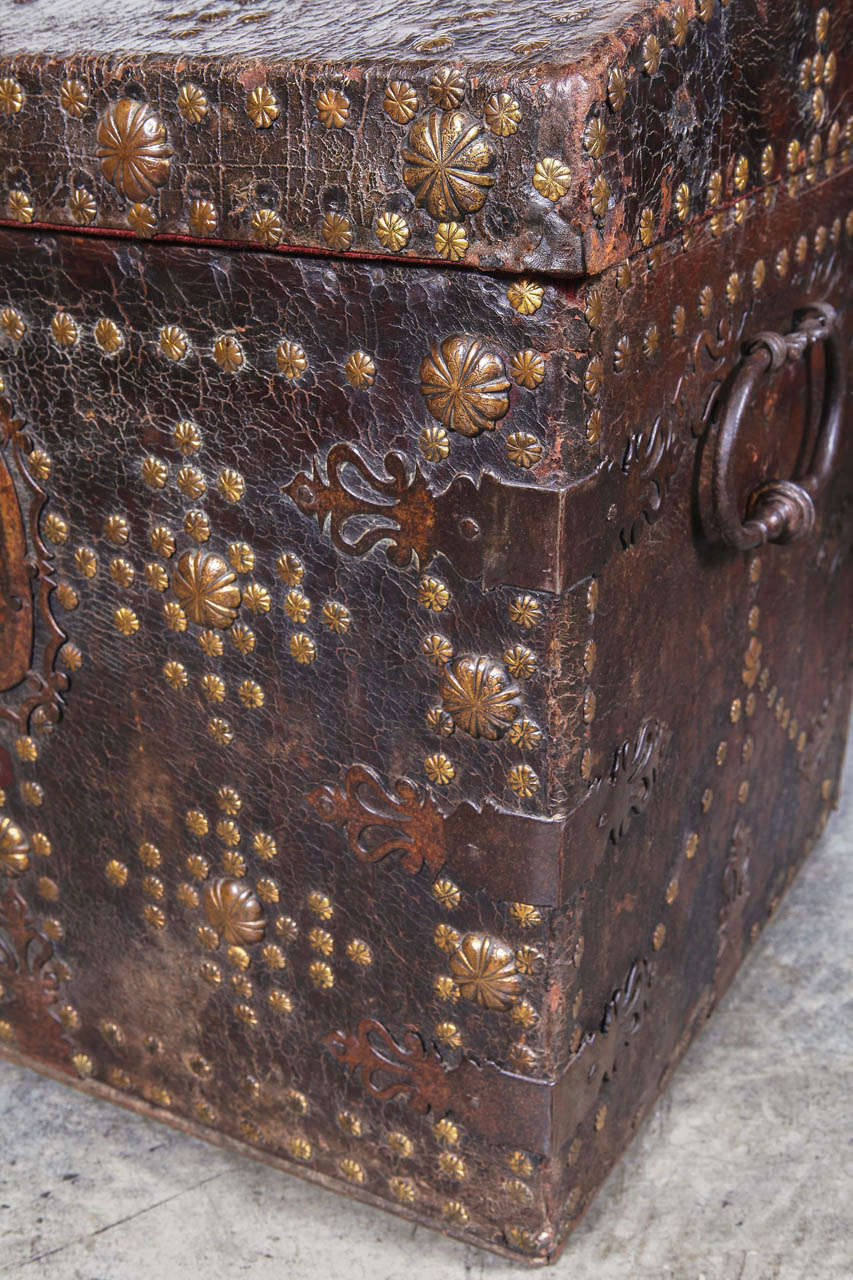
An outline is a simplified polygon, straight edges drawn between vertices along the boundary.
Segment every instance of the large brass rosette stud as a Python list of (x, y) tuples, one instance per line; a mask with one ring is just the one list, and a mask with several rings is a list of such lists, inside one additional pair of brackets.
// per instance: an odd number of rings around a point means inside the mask
[(110, 106), (97, 125), (97, 154), (104, 177), (121, 193), (134, 201), (141, 201), (152, 195), (168, 178), (172, 148), (167, 144), (164, 124), (148, 105), (125, 98)]
[(465, 934), (457, 950), (450, 956), (449, 967), (462, 996), (489, 1009), (508, 1010), (520, 995), (521, 980), (516, 970), (515, 958), (512, 950), (499, 940), (484, 934)]
[(234, 620), (241, 598), (241, 593), (236, 581), (236, 576), (227, 563), (217, 555), (196, 549), (181, 555), (173, 572), (172, 588), (190, 620), (200, 625), (224, 629), (229, 627)]
[(481, 208), (496, 177), (492, 172), (496, 156), (480, 122), (460, 110), (444, 112), (433, 111), (413, 124), (402, 152), (404, 182), (413, 193), (417, 206), (423, 206), (436, 221), (456, 220)]
[(430, 414), (448, 428), (470, 437), (494, 428), (495, 423), (508, 413), (510, 384), (500, 358), (480, 339), (466, 335), (451, 335), (432, 348), (420, 367), (421, 391)]
[(249, 886), (235, 879), (221, 878), (209, 882), (204, 889), (202, 905), (210, 927), (229, 945), (246, 945), (261, 942), (265, 933), (265, 922), (263, 910), (259, 901)]
[(461, 655), (445, 669), (439, 688), (444, 709), (452, 718), (456, 727), (472, 736), (494, 740), (500, 738), (515, 720), (520, 710), (519, 690), (511, 683), (505, 669), (491, 658), (483, 655)]

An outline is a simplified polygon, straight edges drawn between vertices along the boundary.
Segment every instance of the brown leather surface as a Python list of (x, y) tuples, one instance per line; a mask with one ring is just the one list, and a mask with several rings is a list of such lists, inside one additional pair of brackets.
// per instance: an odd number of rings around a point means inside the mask
[[(23, 225), (0, 229), (0, 634), (11, 637), (0, 662), (0, 1050), (121, 1102), (514, 1257), (552, 1261), (725, 988), (825, 822), (834, 798), (848, 714), (853, 454), (847, 429), (807, 538), (743, 553), (724, 545), (715, 505), (714, 455), (741, 367), (757, 337), (784, 355), (757, 383), (733, 454), (737, 510), (768, 479), (806, 481), (832, 395), (830, 349), (849, 365), (853, 200), (844, 146), (833, 157), (752, 194), (586, 281), (527, 280), (455, 268), (139, 241)], [(789, 15), (813, 41), (816, 13), (805, 5)], [(739, 20), (735, 0), (699, 32)], [(53, 163), (28, 133), (24, 158)], [(829, 326), (807, 342), (802, 319)]]
[[(572, 276), (600, 271), (642, 246), (666, 239), (748, 192), (801, 175), (827, 176), (851, 150), (850, 68), (853, 15), (849, 0), (836, 5), (817, 39), (818, 4), (770, 0), (694, 4), (501, 6), (469, 20), (459, 6), (418, 6), (410, 13), (345, 4), (331, 17), (289, 3), (259, 12), (228, 5), (175, 21), (158, 6), (124, 6), (113, 15), (79, 5), (6, 7), (0, 81), (10, 80), (21, 109), (0, 113), (0, 218), (26, 217), (32, 225), (92, 227), (129, 235), (177, 237), (445, 263), (448, 222), (466, 265)], [(123, 101), (149, 111), (161, 131), (159, 171), (146, 191), (102, 163), (103, 124)], [(441, 201), (433, 181), (437, 163), (454, 172), (451, 197)], [(265, 94), (269, 109), (257, 125), (251, 94)], [(403, 219), (404, 229), (389, 236), (386, 219)], [(402, 114), (394, 105), (395, 92), (407, 102)]]
[(177, 8), (168, 0), (129, 0), (118, 10), (91, 10), (77, 0), (31, 0), (26, 5), (4, 5), (4, 45), (9, 52), (93, 53), (116, 51), (257, 58), (268, 62), (301, 59), (324, 62), (424, 56), (444, 52), (482, 62), (550, 61), (577, 56), (598, 41), (618, 31), (621, 25), (648, 5), (647, 0), (606, 0), (593, 6), (580, 0), (511, 0), (498, 6), (465, 11), (445, 0), (400, 0), (392, 6), (385, 0), (368, 0), (360, 6), (347, 0), (333, 11), (319, 0), (251, 0), (208, 7), (202, 5)]

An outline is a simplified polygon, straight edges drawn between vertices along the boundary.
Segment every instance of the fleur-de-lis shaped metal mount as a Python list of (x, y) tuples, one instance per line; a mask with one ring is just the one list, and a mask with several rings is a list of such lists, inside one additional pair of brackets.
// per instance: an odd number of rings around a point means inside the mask
[(676, 470), (683, 448), (682, 442), (669, 429), (659, 416), (649, 430), (636, 433), (629, 438), (621, 469), (631, 481), (634, 492), (634, 500), (625, 505), (630, 516), (620, 530), (620, 539), (624, 547), (635, 544), (640, 538), (644, 526), (654, 524), (661, 514), (672, 477)]
[(448, 1076), (435, 1049), (427, 1048), (416, 1029), (407, 1026), (398, 1042), (378, 1020), (367, 1018), (360, 1020), (354, 1033), (337, 1030), (325, 1036), (322, 1041), (337, 1060), (349, 1068), (369, 1094), (382, 1101), (402, 1097), (416, 1111), (425, 1112), (431, 1109), (439, 1113), (446, 1109), (451, 1095), (451, 1088)]
[[(333, 544), (342, 552), (361, 557), (378, 544), (386, 542), (389, 561), (404, 568), (415, 554), (423, 565), (435, 550), (435, 501), (419, 468), (410, 470), (404, 457), (396, 452), (387, 453), (384, 459), (385, 475), (378, 475), (368, 467), (357, 451), (348, 444), (340, 443), (332, 447), (326, 458), (325, 476), (318, 460), (314, 459), (312, 471), (299, 473), (284, 490), (304, 514), (314, 514), (321, 529), (327, 526)], [(351, 540), (345, 533), (350, 522), (357, 519), (363, 524), (365, 517), (372, 518), (372, 526)], [(355, 488), (347, 485), (347, 472), (350, 467), (355, 474)], [(374, 498), (365, 497), (365, 492), (374, 493)]]
[(345, 827), (349, 848), (361, 862), (377, 862), (392, 854), (402, 854), (402, 866), (415, 875), (425, 863), (434, 874), (440, 869), (447, 857), (443, 819), (429, 794), (406, 778), (397, 778), (391, 790), (385, 787), (374, 770), (362, 765), (354, 765), (347, 770), (343, 787), (328, 785), (317, 788), (308, 795), (308, 802), (323, 821)]
[(616, 750), (609, 778), (602, 781), (602, 805), (598, 826), (606, 830), (614, 844), (625, 836), (635, 818), (645, 811), (657, 782), (663, 753), (670, 737), (669, 729), (659, 721), (650, 719), (641, 724), (634, 738), (626, 741)]

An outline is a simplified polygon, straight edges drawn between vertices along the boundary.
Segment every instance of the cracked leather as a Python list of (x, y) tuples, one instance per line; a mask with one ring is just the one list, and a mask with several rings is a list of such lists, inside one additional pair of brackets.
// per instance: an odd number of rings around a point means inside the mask
[[(488, 120), (489, 102), (502, 93), (515, 103), (512, 133), (483, 132), (493, 153), (488, 172), (493, 181), (486, 202), (467, 219), (466, 262), (477, 267), (574, 275), (602, 270), (636, 247), (643, 217), (651, 216), (655, 241), (679, 232), (684, 222), (675, 209), (674, 190), (685, 175), (691, 189), (690, 225), (709, 208), (704, 194), (715, 171), (730, 188), (737, 163), (745, 157), (749, 174), (734, 194), (747, 194), (785, 174), (785, 150), (792, 132), (812, 129), (814, 84), (799, 69), (815, 52), (815, 6), (782, 2), (691, 5), (618, 0), (593, 5), (513, 3), (469, 17), (451, 2), (347, 5), (332, 18), (316, 0), (226, 5), (217, 10), (175, 11), (170, 4), (126, 4), (113, 15), (40, 0), (36, 5), (6, 7), (0, 76), (15, 75), (31, 107), (25, 119), (0, 115), (0, 169), (6, 186), (29, 192), (38, 225), (74, 226), (69, 198), (80, 185), (97, 197), (92, 226), (134, 235), (127, 202), (99, 175), (95, 128), (110, 104), (125, 97), (155, 105), (172, 153), (167, 179), (150, 202), (153, 235), (192, 236), (191, 200), (211, 201), (218, 219), (206, 233), (216, 241), (252, 243), (252, 215), (258, 208), (273, 209), (281, 220), (276, 239), (283, 248), (329, 251), (320, 227), (327, 213), (347, 218), (350, 242), (337, 252), (389, 256), (376, 234), (377, 220), (388, 209), (407, 215), (411, 233), (400, 256), (442, 262), (433, 238), (439, 220), (415, 204), (403, 178), (410, 118), (399, 124), (383, 109), (388, 83), (412, 85), (416, 122), (434, 109), (463, 111), (468, 122)], [(832, 8), (834, 80), (849, 82), (853, 15), (848, 0)], [(566, 166), (566, 191), (554, 201), (533, 183), (539, 156)], [(258, 129), (246, 112), (247, 94), (263, 85), (277, 98), (275, 120)], [(207, 104), (202, 120), (186, 119), (176, 106), (177, 87), (186, 82), (203, 91)], [(60, 85), (71, 75), (86, 86), (87, 104), (78, 116), (59, 109)], [(330, 126), (318, 112), (319, 96), (328, 89), (346, 98), (346, 118)], [(434, 75), (446, 67), (458, 78), (445, 98), (431, 88)], [(585, 145), (588, 124), (605, 123), (603, 150)], [(624, 77), (624, 102), (608, 80), (615, 66)], [(776, 153), (771, 173), (762, 172), (762, 154), (768, 145)], [(656, 40), (659, 56), (649, 62), (648, 38)], [(606, 183), (602, 207), (596, 199), (596, 180)], [(690, 15), (681, 38), (680, 11)], [(845, 125), (845, 108), (832, 118)]]
[[(722, 994), (822, 828), (834, 800), (850, 703), (851, 440), (844, 432), (806, 539), (734, 553), (710, 518), (714, 448), (740, 363), (759, 333), (788, 334), (815, 305), (835, 310), (833, 340), (850, 352), (849, 8), (734, 1), (687, 8), (684, 42), (676, 4), (507, 6), (473, 24), (438, 6), (407, 5), (391, 31), (376, 7), (336, 16), (336, 56), (310, 5), (289, 6), (290, 27), (247, 4), (173, 22), (162, 5), (127, 5), (119, 18), (41, 1), (8, 9), (0, 74), (0, 197), (8, 214), (0, 242), (0, 870), (0, 1051), (113, 1100), (513, 1257), (552, 1261)], [(382, 106), (391, 76), (411, 82), (418, 120), (432, 111), (429, 84), (484, 122), (492, 95), (516, 97), (518, 130), (486, 139), (501, 161), (482, 207), (463, 218), (468, 255), (451, 265), (434, 249), (436, 225), (404, 184), (400, 149), (407, 136)], [(830, 382), (824, 341), (759, 382), (731, 464), (738, 511), (767, 480), (802, 481), (817, 450)], [(110, 128), (142, 122), (141, 167), (128, 181), (157, 187), (134, 214), (96, 162), (98, 121), (125, 98)], [(556, 202), (531, 185), (540, 158), (567, 160), (572, 182)], [(382, 210), (408, 219), (410, 238), (394, 256), (375, 237)], [(281, 220), (281, 245), (248, 250), (253, 216), (266, 208)], [(280, 109), (270, 127), (251, 124), (245, 100), (268, 83)], [(317, 228), (330, 211), (351, 219), (352, 243), (332, 253)], [(209, 239), (188, 235), (189, 204), (209, 198), (220, 221)], [(204, 89), (208, 107), (193, 125), (176, 105), (184, 81)], [(606, 118), (607, 142), (598, 158), (582, 140), (589, 118)], [(626, 74), (626, 107), (604, 110), (614, 66)], [(528, 281), (468, 267), (533, 265), (543, 273)], [(415, 23), (452, 43), (416, 51)], [(589, 213), (594, 178), (609, 184), (604, 214)], [(686, 173), (692, 202), (683, 221), (675, 206)], [(769, 139), (775, 169), (760, 173)]]

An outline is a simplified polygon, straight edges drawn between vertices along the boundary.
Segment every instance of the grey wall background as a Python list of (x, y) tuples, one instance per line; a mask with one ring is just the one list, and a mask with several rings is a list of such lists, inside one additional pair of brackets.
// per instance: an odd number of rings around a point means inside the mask
[[(576, 1280), (849, 1280), (853, 1275), (853, 1017), (853, 889), (849, 872), (853, 835), (853, 759), (848, 758), (841, 808), (743, 967), (721, 1008), (694, 1044), (671, 1084), (548, 1277)], [(11, 1065), (0, 1063), (0, 1277), (20, 1280), (179, 1280), (194, 1276), (207, 1280), (513, 1280), (532, 1272), (192, 1139)]]

